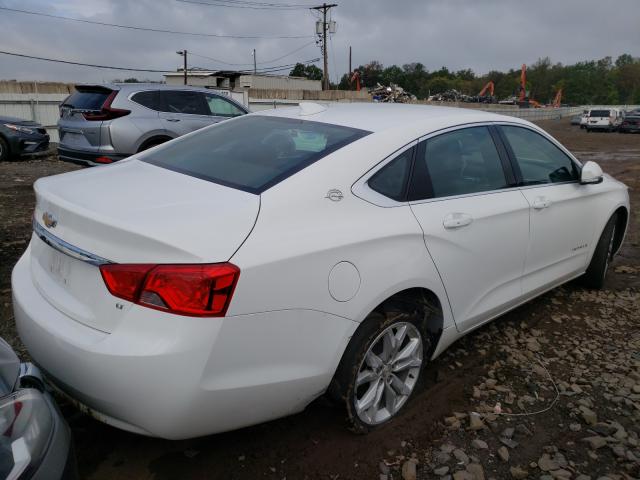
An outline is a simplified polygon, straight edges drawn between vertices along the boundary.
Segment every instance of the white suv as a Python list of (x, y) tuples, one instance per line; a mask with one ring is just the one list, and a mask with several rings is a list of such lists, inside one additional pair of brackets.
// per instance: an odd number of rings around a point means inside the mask
[(465, 109), (383, 104), (343, 104), (327, 107), (303, 103), (300, 108), (281, 109), (244, 116), (215, 125), (111, 165), (37, 180), (33, 239), (12, 273), (14, 308), (18, 331), (29, 352), (57, 386), (102, 421), (133, 432), (175, 439), (198, 436), (242, 427), (297, 412), (326, 391), (345, 405), (354, 429), (365, 432), (397, 416), (416, 389), (425, 365), (465, 333), (554, 287), (579, 276), (592, 288), (602, 285), (609, 261), (623, 240), (629, 214), (627, 187), (605, 174), (591, 161), (583, 165), (543, 130), (523, 120)]

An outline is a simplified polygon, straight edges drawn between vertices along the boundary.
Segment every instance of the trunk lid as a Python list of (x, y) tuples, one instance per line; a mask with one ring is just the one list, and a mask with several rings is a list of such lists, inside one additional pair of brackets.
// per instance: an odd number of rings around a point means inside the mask
[(83, 170), (38, 180), (34, 186), (37, 201), (34, 216), (36, 228), (43, 235), (35, 234), (31, 245), (32, 275), (37, 287), (52, 305), (78, 321), (102, 331), (111, 332), (126, 309), (114, 309), (116, 303), (128, 303), (109, 295), (95, 262), (80, 259), (83, 255), (118, 263), (210, 263), (227, 261), (250, 233), (258, 214), (260, 200), (259, 196), (185, 175), (135, 160), (129, 160), (114, 165)]

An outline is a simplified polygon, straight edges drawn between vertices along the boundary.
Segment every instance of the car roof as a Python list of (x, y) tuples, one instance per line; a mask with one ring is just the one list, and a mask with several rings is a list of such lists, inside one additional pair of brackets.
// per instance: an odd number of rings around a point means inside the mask
[(408, 104), (368, 103), (335, 103), (327, 105), (321, 105), (309, 102), (304, 102), (302, 107), (282, 108), (257, 112), (253, 115), (263, 115), (321, 122), (375, 132), (405, 127), (420, 127), (425, 133), (452, 126), (469, 123), (492, 122), (499, 121), (531, 125), (526, 121), (513, 117), (496, 114), (475, 109)]
[(217, 93), (220, 89), (190, 86), (186, 85), (169, 85), (160, 83), (146, 82), (135, 83), (117, 82), (110, 82), (112, 83), (96, 84), (77, 84), (76, 87), (83, 88), (104, 88), (104, 89), (128, 91), (137, 90), (155, 89), (162, 90), (160, 89), (171, 90), (190, 90), (207, 92), (212, 93)]

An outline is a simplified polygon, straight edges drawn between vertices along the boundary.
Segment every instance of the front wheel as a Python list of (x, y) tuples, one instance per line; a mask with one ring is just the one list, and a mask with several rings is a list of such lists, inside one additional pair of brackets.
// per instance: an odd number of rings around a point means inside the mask
[(608, 270), (609, 264), (613, 256), (614, 243), (617, 218), (617, 214), (613, 214), (607, 223), (596, 246), (592, 259), (585, 273), (582, 278), (582, 282), (587, 288), (601, 289), (604, 285), (605, 278)]
[(396, 312), (389, 312), (385, 314), (372, 313), (353, 337), (342, 359), (332, 385), (333, 394), (345, 402), (352, 431), (359, 433), (365, 433), (395, 417), (408, 401), (418, 384), (425, 362), (424, 358), (429, 350), (430, 341), (424, 335), (420, 322), (414, 319), (408, 314)]
[(1, 136), (0, 138), (0, 161), (4, 161), (9, 160), (10, 156), (10, 154), (8, 144)]

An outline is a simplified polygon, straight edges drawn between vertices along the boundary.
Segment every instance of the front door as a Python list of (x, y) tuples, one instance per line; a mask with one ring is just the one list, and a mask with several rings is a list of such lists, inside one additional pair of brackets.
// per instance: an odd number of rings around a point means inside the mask
[(162, 110), (159, 115), (164, 128), (171, 137), (175, 137), (183, 135), (207, 126), (213, 123), (211, 119), (210, 112), (204, 93), (196, 91), (184, 90), (160, 90), (160, 103)]
[(526, 295), (538, 293), (583, 272), (588, 265), (595, 227), (589, 213), (595, 197), (589, 193), (595, 190), (579, 184), (580, 169), (578, 165), (554, 143), (538, 132), (525, 127), (504, 125), (500, 127), (505, 142), (515, 161), (516, 174), (520, 180), (522, 193), (530, 205), (530, 243), (527, 254), (523, 282), (523, 290)]

